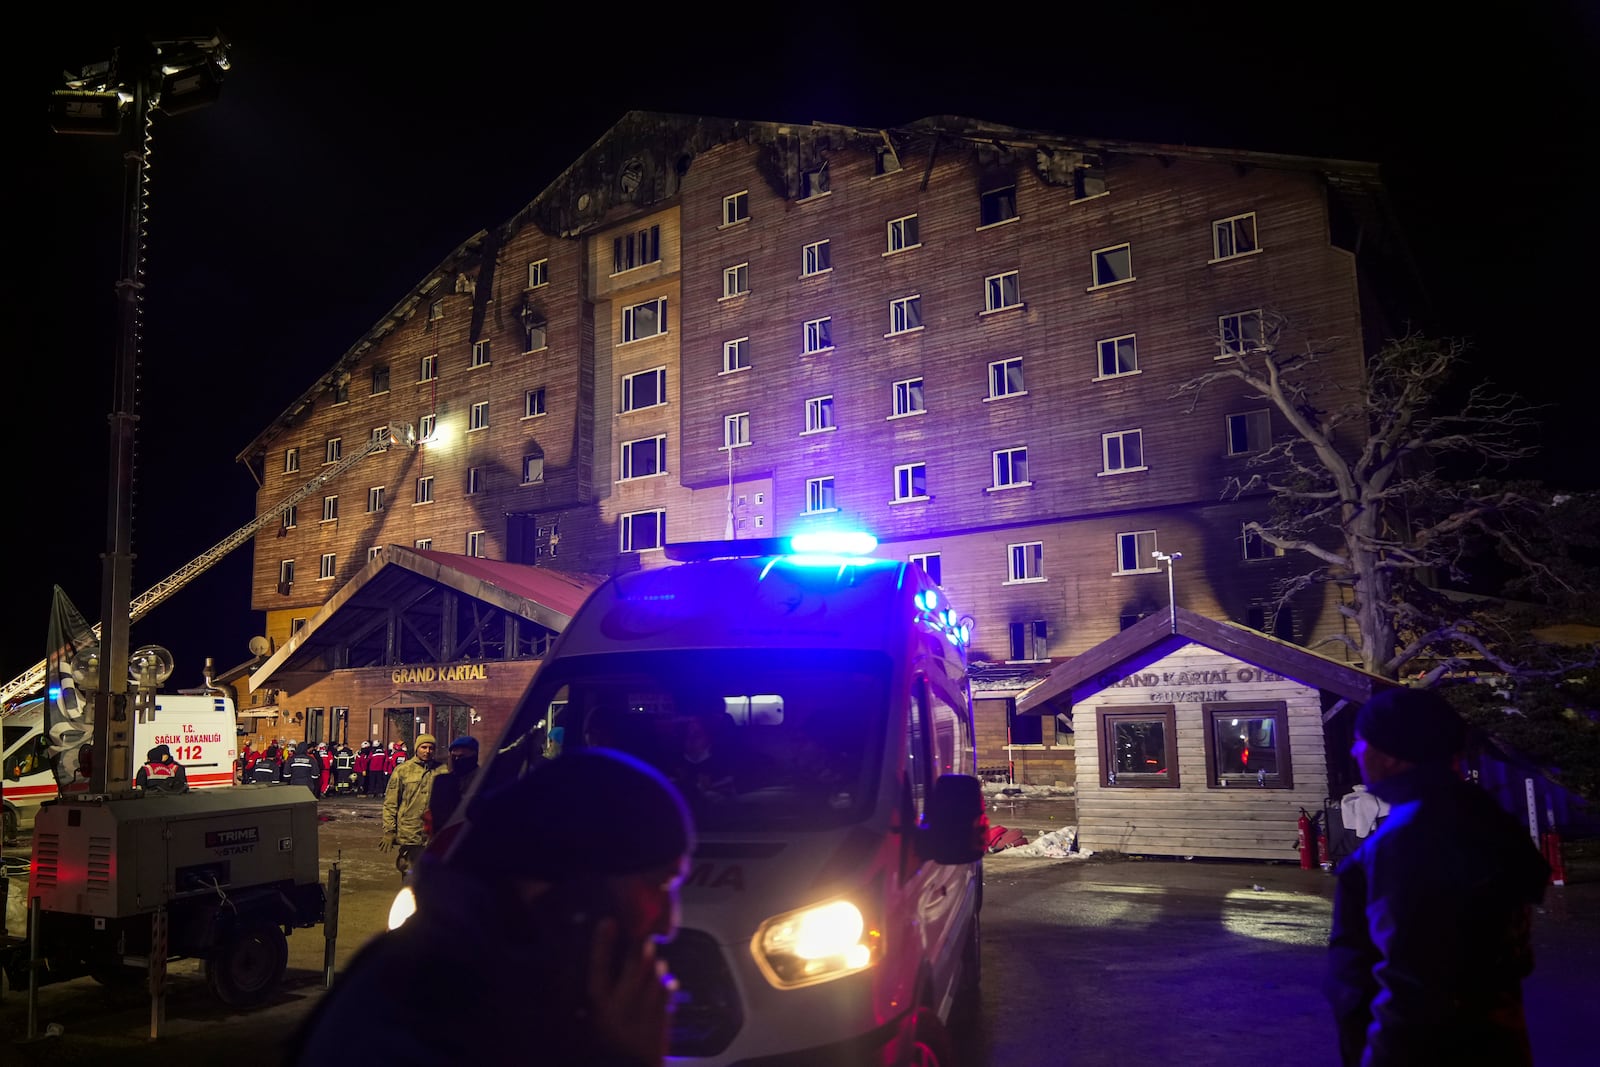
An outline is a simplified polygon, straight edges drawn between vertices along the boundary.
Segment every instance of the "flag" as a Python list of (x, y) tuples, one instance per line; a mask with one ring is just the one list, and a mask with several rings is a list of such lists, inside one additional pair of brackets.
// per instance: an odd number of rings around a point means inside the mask
[[(46, 711), (46, 738), (59, 789), (63, 792), (86, 792), (90, 785), (90, 769), (85, 756), (92, 751), (93, 729), (93, 700), (84, 698), (74, 677), (74, 668), (83, 669), (98, 650), (98, 637), (60, 587), (55, 586), (50, 616), (46, 661), (47, 706)], [(81, 680), (91, 686), (98, 683), (97, 678), (85, 677)]]

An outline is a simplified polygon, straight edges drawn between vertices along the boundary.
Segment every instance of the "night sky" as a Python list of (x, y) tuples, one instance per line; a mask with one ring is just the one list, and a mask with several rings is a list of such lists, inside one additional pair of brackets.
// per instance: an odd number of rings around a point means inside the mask
[[(1473, 342), (1480, 372), (1550, 409), (1540, 476), (1566, 485), (1600, 487), (1587, 422), (1599, 382), (1593, 330), (1573, 320), (1594, 306), (1592, 186), (1600, 25), (1594, 6), (1565, 0), (1517, 5), (1501, 19), (1421, 16), (1392, 3), (1319, 7), (1222, 4), (1075, 9), (1052, 23), (1008, 24), (1029, 7), (970, 9), (942, 29), (934, 7), (900, 7), (898, 17), (803, 9), (667, 8), (647, 17), (572, 5), (554, 19), (448, 7), (378, 24), (340, 15), (295, 23), (285, 8), (132, 31), (163, 39), (220, 32), (234, 44), (222, 98), (209, 109), (154, 120), (134, 522), (135, 596), (251, 520), (255, 482), (234, 456), (466, 236), (509, 219), (630, 109), (884, 127), (944, 113), (1072, 135), (1281, 152), (1379, 162), (1431, 301), (1416, 326)], [(44, 105), (67, 71), (109, 57), (123, 29), (72, 10), (72, 22), (28, 40), (34, 79), (10, 97), (30, 199), (13, 198), (15, 299), (11, 412), (23, 421), (5, 546), (12, 573), (0, 655), (0, 679), (9, 679), (43, 657), (52, 586), (60, 584), (90, 622), (99, 618), (121, 222), (119, 140), (51, 133)], [(179, 662), (169, 687), (198, 685), (204, 656), (224, 669), (245, 660), (260, 617), (248, 612), (250, 547), (244, 546), (133, 627), (132, 644), (164, 643)]]

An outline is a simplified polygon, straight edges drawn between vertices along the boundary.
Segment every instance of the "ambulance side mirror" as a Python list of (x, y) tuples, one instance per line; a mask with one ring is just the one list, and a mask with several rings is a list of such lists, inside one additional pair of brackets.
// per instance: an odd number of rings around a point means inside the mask
[(975, 776), (947, 774), (936, 779), (931, 796), (926, 804), (922, 823), (916, 833), (916, 845), (919, 856), (936, 863), (954, 865), (976, 862), (984, 856), (987, 820), (981, 782)]

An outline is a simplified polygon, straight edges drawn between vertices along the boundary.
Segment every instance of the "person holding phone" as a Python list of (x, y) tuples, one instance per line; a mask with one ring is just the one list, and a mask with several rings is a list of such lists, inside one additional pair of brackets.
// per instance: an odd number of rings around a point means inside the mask
[(584, 1064), (599, 1067), (659, 1067), (666, 1057), (673, 981), (656, 947), (676, 933), (679, 891), (695, 843), (692, 822), (680, 792), (654, 768), (620, 751), (577, 749), (535, 765), (509, 784), (490, 781), (467, 805), (461, 832), (446, 849), (425, 852), (410, 874), (417, 909), (404, 923), (367, 944), (296, 1034), (286, 1062), (319, 1066), (348, 1052), (348, 1033), (379, 1014), (414, 1016), (411, 1005), (425, 1005), (429, 1017), (449, 1025), (394, 1026), (366, 1032), (362, 1055), (390, 1066), (515, 1060), (525, 1064)]

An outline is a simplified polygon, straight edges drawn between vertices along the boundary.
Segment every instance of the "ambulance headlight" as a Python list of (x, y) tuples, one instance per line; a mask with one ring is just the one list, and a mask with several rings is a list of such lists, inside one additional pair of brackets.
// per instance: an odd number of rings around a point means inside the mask
[(397, 929), (405, 923), (416, 910), (416, 901), (414, 893), (410, 886), (406, 886), (401, 889), (392, 902), (388, 913), (387, 928), (391, 930)]
[(848, 900), (837, 900), (774, 917), (762, 925), (752, 941), (752, 952), (765, 977), (777, 988), (791, 988), (831, 980), (860, 971), (872, 965), (881, 953), (882, 931), (868, 929), (861, 910)]

